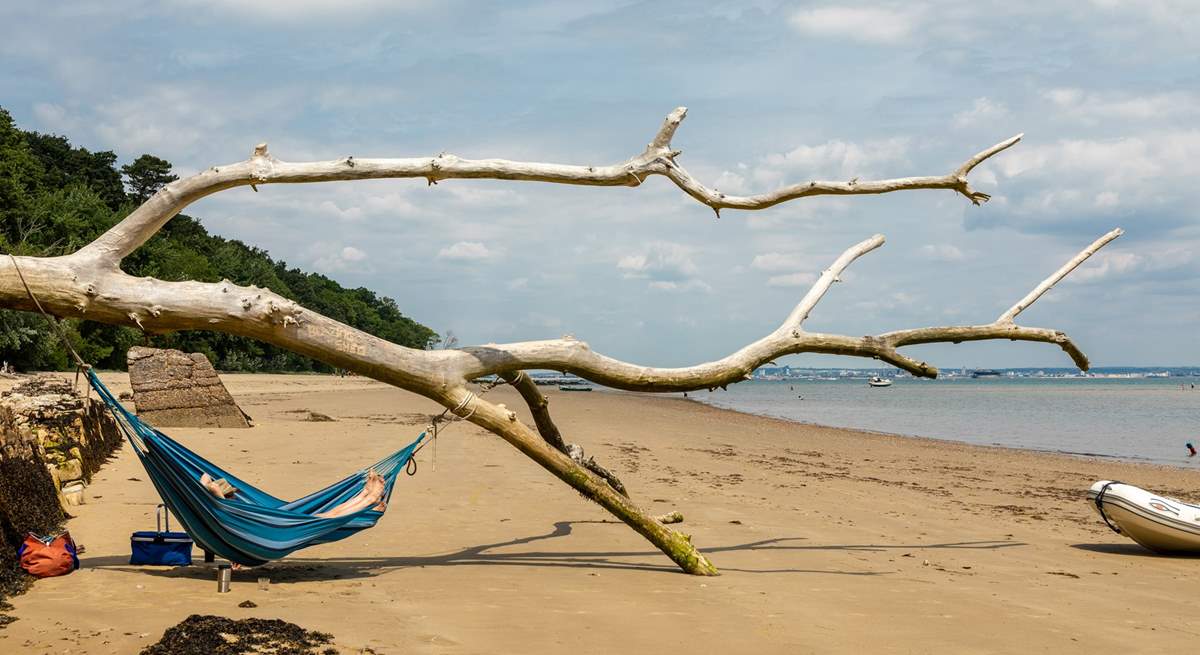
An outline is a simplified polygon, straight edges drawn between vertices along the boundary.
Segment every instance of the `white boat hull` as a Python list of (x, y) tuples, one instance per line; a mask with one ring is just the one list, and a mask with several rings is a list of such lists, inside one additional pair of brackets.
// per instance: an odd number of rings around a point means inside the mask
[(1200, 506), (1190, 504), (1124, 483), (1103, 480), (1095, 483), (1089, 490), (1087, 496), (1090, 505), (1124, 535), (1148, 549), (1162, 553), (1200, 553)]

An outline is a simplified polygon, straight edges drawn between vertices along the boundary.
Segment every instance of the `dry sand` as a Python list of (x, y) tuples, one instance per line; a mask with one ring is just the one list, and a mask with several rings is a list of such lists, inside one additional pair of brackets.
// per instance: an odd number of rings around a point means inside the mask
[[(128, 566), (130, 532), (153, 527), (156, 494), (128, 447), (101, 471), (68, 527), (87, 549), (80, 572), (44, 581), (14, 601), (16, 622), (0, 632), (0, 653), (134, 653), (191, 613), (279, 618), (334, 635), (341, 652), (424, 653), (639, 653), (662, 649), (699, 653), (797, 653), (1192, 652), (1200, 635), (1195, 615), (1197, 560), (1154, 556), (1104, 527), (1083, 499), (1095, 479), (1112, 478), (1195, 499), (1200, 472), (805, 426), (729, 412), (678, 399), (609, 393), (550, 393), (563, 432), (619, 471), (637, 499), (654, 512), (683, 511), (687, 530), (725, 575), (714, 579), (685, 576), (639, 537), (498, 439), (462, 423), (440, 438), (435, 472), (431, 447), (420, 453), (418, 475), (402, 478), (389, 513), (377, 528), (345, 541), (313, 548), (261, 569), (235, 572), (232, 593), (218, 595), (211, 564), (177, 569)], [(231, 391), (258, 423), (253, 429), (173, 429), (173, 436), (278, 495), (293, 498), (394, 450), (417, 434), (433, 403), (367, 380), (301, 376), (225, 376)], [(516, 408), (522, 404), (509, 389), (496, 389), (488, 398)], [(300, 409), (329, 414), (336, 423), (304, 422)], [(122, 376), (108, 375), (117, 390), (128, 387)], [(258, 577), (270, 577), (269, 591), (259, 590)]]

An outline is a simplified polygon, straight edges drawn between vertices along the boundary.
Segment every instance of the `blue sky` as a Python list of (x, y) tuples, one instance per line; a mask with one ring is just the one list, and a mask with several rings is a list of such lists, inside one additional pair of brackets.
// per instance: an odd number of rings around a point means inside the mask
[[(728, 192), (754, 192), (805, 180), (944, 174), (984, 147), (1023, 131), (1025, 140), (975, 171), (972, 183), (995, 198), (982, 208), (949, 191), (801, 200), (759, 212), (711, 212), (659, 177), (636, 189), (596, 189), (488, 181), (389, 181), (233, 190), (190, 207), (211, 231), (259, 246), (292, 264), (391, 295), (409, 315), (468, 344), (576, 335), (604, 353), (653, 365), (681, 365), (718, 357), (774, 329), (819, 273), (845, 248), (877, 232), (888, 236), (888, 245), (856, 263), (816, 309), (808, 328), (859, 335), (915, 326), (989, 322), (1082, 247), (1117, 225), (1127, 233), (1022, 315), (1023, 324), (1066, 329), (1099, 365), (1200, 364), (1200, 226), (1196, 174), (1200, 148), (1200, 6), (1185, 0), (819, 2), (500, 2), (201, 0), (27, 3), (0, 0), (0, 101), (25, 128), (60, 133), (89, 148), (115, 150), (124, 162), (148, 151), (171, 161), (184, 173), (243, 159), (260, 140), (284, 160), (437, 154), (595, 164), (615, 163), (638, 153), (670, 110), (684, 104), (690, 113), (674, 139), (684, 166), (706, 183)], [(1003, 343), (921, 346), (912, 353), (943, 366), (1068, 366), (1069, 358), (1050, 345)], [(787, 359), (792, 365), (870, 365), (868, 361), (812, 355)]]

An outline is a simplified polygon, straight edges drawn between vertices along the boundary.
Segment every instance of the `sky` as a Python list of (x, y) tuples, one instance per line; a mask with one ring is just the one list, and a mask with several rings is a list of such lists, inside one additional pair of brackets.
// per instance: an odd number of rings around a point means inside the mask
[[(681, 105), (690, 109), (674, 140), (680, 163), (705, 184), (730, 193), (753, 193), (800, 181), (947, 174), (977, 151), (1020, 132), (1024, 141), (976, 169), (971, 183), (994, 198), (979, 208), (951, 191), (914, 191), (875, 196), (802, 199), (761, 211), (714, 213), (659, 176), (636, 188), (590, 188), (519, 182), (398, 180), (232, 189), (187, 208), (212, 232), (263, 248), (289, 264), (394, 297), (406, 314), (467, 344), (575, 336), (605, 354), (649, 365), (681, 366), (720, 357), (774, 330), (815, 279), (844, 249), (878, 232), (888, 243), (851, 266), (807, 320), (810, 330), (862, 335), (918, 326), (990, 322), (1091, 241), (1117, 226), (1127, 232), (1019, 317), (1021, 324), (1065, 330), (1100, 365), (1200, 365), (1200, 183), (1200, 0), (911, 0), (904, 2), (475, 2), (408, 0), (108, 0), (42, 3), (0, 1), (0, 102), (24, 128), (61, 134), (92, 150), (114, 150), (124, 163), (148, 152), (172, 161), (181, 175), (241, 160), (261, 141), (281, 160), (429, 156), (437, 153), (596, 165), (617, 163), (641, 152), (668, 112)], [(946, 367), (1071, 366), (1065, 354), (1049, 344), (989, 343), (911, 347), (908, 353)], [(871, 366), (870, 360), (806, 354), (780, 360), (795, 366)]]

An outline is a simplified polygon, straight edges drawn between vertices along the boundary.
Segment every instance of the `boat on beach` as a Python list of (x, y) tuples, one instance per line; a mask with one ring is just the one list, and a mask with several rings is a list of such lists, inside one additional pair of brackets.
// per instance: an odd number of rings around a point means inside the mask
[(1150, 550), (1163, 554), (1200, 553), (1200, 506), (1187, 503), (1134, 486), (1115, 481), (1101, 480), (1092, 485), (1087, 494), (1088, 501), (1110, 528)]
[(878, 376), (874, 376), (868, 380), (868, 385), (872, 387), (888, 387), (893, 384), (892, 380), (884, 378)]

